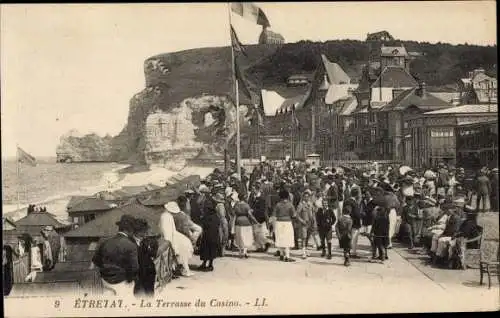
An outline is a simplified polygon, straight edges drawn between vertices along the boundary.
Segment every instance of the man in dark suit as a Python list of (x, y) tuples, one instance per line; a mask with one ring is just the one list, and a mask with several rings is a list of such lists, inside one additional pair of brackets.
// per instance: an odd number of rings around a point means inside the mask
[(476, 208), (478, 212), (488, 212), (490, 209), (490, 200), (491, 184), (489, 179), (486, 174), (486, 170), (484, 167), (480, 172), (478, 177), (476, 180), (476, 192), (477, 196), (476, 203)]
[(134, 281), (136, 280), (139, 268), (138, 259), (138, 245), (133, 236), (136, 225), (135, 226), (136, 219), (129, 215), (123, 215), (117, 223), (118, 227), (118, 232), (115, 236), (105, 240), (99, 246), (92, 260), (99, 270), (103, 284), (106, 289), (110, 290), (117, 296), (128, 296), (133, 295), (134, 285)]

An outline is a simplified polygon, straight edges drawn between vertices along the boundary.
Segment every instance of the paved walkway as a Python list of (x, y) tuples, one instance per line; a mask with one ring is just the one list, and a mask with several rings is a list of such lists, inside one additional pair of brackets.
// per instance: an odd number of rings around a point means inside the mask
[[(396, 248), (389, 251), (389, 260), (383, 264), (371, 262), (368, 241), (365, 237), (361, 238), (358, 253), (364, 258), (353, 260), (350, 267), (343, 266), (342, 252), (336, 247), (332, 261), (320, 257), (320, 252), (310, 250), (311, 256), (305, 260), (300, 259), (300, 251), (292, 251), (292, 256), (298, 261), (291, 263), (280, 262), (273, 254), (276, 249), (271, 249), (267, 254), (251, 253), (249, 259), (240, 259), (234, 256), (229, 256), (215, 260), (215, 271), (210, 273), (196, 272), (194, 277), (175, 279), (161, 295), (168, 295), (172, 298), (194, 295), (202, 299), (231, 299), (241, 302), (240, 306), (231, 309), (230, 313), (252, 313), (258, 310), (267, 313), (336, 313), (466, 311), (499, 310), (499, 290), (497, 285), (488, 290), (485, 286), (478, 287), (478, 273), (475, 282), (470, 279), (459, 282), (464, 272), (439, 269), (426, 270), (422, 264), (407, 260), (400, 249)], [(267, 307), (254, 307), (255, 298), (266, 298)], [(226, 308), (207, 308), (204, 314), (228, 312)], [(192, 264), (199, 264), (199, 260), (193, 257)], [(473, 277), (469, 272), (465, 271), (469, 277)]]

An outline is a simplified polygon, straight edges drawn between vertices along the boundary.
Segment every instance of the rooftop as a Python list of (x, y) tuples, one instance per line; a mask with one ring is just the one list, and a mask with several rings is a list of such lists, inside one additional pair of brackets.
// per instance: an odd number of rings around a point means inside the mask
[(58, 221), (54, 215), (50, 213), (46, 212), (33, 212), (29, 214), (15, 222), (16, 227), (19, 229), (23, 227), (53, 226), (55, 228), (59, 228), (67, 226)]
[(327, 93), (325, 97), (325, 103), (328, 104), (332, 104), (337, 101), (343, 99), (345, 99), (351, 96), (350, 90), (353, 91), (357, 89), (359, 85), (360, 84), (332, 84), (328, 89)]
[(81, 199), (73, 201), (72, 205), (68, 204), (67, 209), (68, 213), (82, 212), (89, 211), (104, 211), (109, 210), (114, 206), (111, 202), (101, 199), (94, 197), (89, 197)]
[(474, 105), (465, 105), (453, 107), (445, 109), (426, 112), (425, 115), (451, 114), (464, 114), (485, 113), (489, 113), (493, 114), (498, 112), (497, 104), (487, 105), (489, 104), (476, 104)]
[(404, 110), (411, 106), (415, 106), (424, 111), (430, 111), (439, 110), (452, 107), (450, 103), (443, 100), (431, 94), (427, 93), (423, 96), (419, 95), (420, 88), (413, 88), (406, 90), (400, 94), (381, 109), (384, 111), (393, 111)]
[(415, 87), (419, 85), (418, 84), (414, 77), (410, 74), (403, 68), (395, 66), (386, 66), (382, 72), (375, 82), (370, 86), (373, 88), (382, 87), (405, 88)]
[(116, 223), (125, 214), (132, 215), (130, 216), (146, 219), (153, 233), (159, 233), (159, 223), (161, 214), (153, 209), (144, 206), (138, 203), (133, 203), (131, 204), (118, 207), (111, 210), (89, 222), (84, 224), (77, 228), (65, 234), (64, 236), (69, 238), (74, 237), (90, 237), (97, 238), (110, 237), (116, 234), (118, 230)]
[(323, 54), (321, 56), (330, 84), (349, 84), (351, 80), (350, 78), (345, 71), (341, 68), (339, 64), (329, 61), (327, 57)]

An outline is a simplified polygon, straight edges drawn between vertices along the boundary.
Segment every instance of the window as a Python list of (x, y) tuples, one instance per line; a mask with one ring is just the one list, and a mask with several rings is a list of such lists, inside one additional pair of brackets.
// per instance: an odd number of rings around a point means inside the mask
[(370, 112), (369, 115), (369, 121), (370, 123), (374, 123), (376, 120), (376, 114), (372, 112)]
[(404, 129), (408, 129), (409, 126), (408, 121), (405, 121), (404, 124)]

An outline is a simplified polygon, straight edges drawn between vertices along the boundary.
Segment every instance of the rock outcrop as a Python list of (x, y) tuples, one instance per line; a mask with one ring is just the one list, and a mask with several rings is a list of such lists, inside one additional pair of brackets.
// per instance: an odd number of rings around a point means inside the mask
[(112, 161), (111, 154), (111, 147), (113, 138), (109, 135), (101, 137), (96, 134), (92, 134), (82, 135), (75, 130), (73, 130), (60, 137), (60, 142), (56, 151), (58, 162), (101, 162)]

